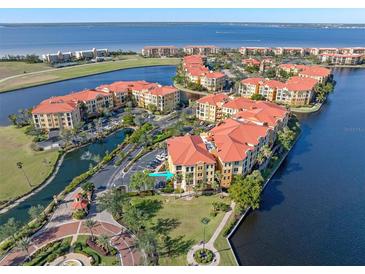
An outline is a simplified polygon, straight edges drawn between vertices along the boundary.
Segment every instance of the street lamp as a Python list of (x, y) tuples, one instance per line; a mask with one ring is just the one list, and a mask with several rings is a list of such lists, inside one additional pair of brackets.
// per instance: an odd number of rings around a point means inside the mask
[(203, 224), (203, 250), (205, 250), (205, 228), (208, 223), (209, 223), (210, 219), (206, 217), (205, 217), (201, 219), (201, 223)]

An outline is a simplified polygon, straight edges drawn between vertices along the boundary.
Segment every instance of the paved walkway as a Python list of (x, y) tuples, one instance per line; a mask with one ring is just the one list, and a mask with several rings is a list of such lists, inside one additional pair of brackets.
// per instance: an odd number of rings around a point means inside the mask
[[(106, 222), (97, 222), (97, 224), (93, 229), (94, 235), (108, 235), (111, 239), (111, 244), (116, 248), (117, 248), (120, 254), (121, 264), (125, 266), (131, 266), (140, 265), (142, 257), (140, 252), (134, 247), (134, 239), (131, 235), (126, 233), (119, 227)], [(58, 226), (49, 228), (35, 238), (33, 238), (29, 250), (31, 254), (40, 248), (54, 241), (76, 235), (90, 235), (89, 229), (84, 225), (84, 221), (75, 221)], [(20, 265), (26, 258), (26, 252), (16, 249), (12, 249), (0, 262), (0, 266)]]
[(54, 261), (49, 264), (51, 266), (69, 266), (71, 265), (67, 264), (67, 261), (74, 261), (78, 264), (73, 265), (76, 266), (91, 266), (90, 259), (86, 256), (82, 254), (78, 253), (70, 253), (68, 254), (67, 254), (58, 258)]
[[(220, 261), (220, 255), (218, 251), (214, 246), (214, 243), (221, 232), (225, 226), (230, 217), (233, 212), (235, 204), (234, 206), (233, 202), (231, 205), (231, 209), (227, 212), (225, 214), (221, 222), (216, 229), (209, 241), (205, 244), (205, 248), (210, 250), (214, 253), (215, 257), (211, 264), (208, 265), (210, 266), (218, 266)], [(194, 254), (197, 250), (202, 249), (204, 245), (202, 244), (197, 244), (199, 245), (194, 245), (189, 251), (187, 255), (187, 259), (188, 265), (193, 265), (195, 266), (200, 265), (195, 261), (194, 257)]]
[[(35, 252), (38, 249), (54, 241), (71, 236), (73, 237), (72, 241), (76, 240), (78, 235), (89, 235), (90, 233), (89, 229), (84, 226), (84, 220), (80, 221), (77, 221), (72, 218), (72, 214), (73, 210), (71, 206), (74, 199), (74, 195), (82, 189), (78, 188), (66, 195), (64, 199), (58, 206), (48, 223), (39, 231), (33, 235), (31, 245), (29, 249), (31, 254)], [(96, 203), (94, 201), (91, 205), (88, 217), (96, 221), (97, 225), (93, 229), (93, 233), (96, 235), (100, 235), (105, 234), (111, 238), (111, 244), (118, 249), (120, 256), (121, 264), (130, 266), (135, 265), (140, 265), (142, 257), (141, 254), (134, 246), (135, 241), (132, 235), (124, 232), (125, 228), (115, 221), (109, 213), (105, 211), (99, 212), (96, 207)], [(24, 261), (26, 257), (26, 252), (13, 248), (0, 262), (0, 266), (13, 265), (18, 265)], [(99, 196), (104, 192), (96, 192), (93, 196)]]

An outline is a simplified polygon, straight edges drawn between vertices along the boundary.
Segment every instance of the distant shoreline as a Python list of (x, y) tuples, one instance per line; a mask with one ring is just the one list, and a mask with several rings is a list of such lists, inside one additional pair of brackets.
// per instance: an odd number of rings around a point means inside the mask
[[(76, 66), (47, 71), (42, 72), (42, 71), (37, 72), (37, 75), (49, 75), (54, 76), (54, 79), (47, 79), (43, 81), (33, 82), (25, 81), (24, 84), (19, 84), (19, 80), (16, 78), (11, 79), (9, 84), (5, 82), (6, 88), (2, 88), (0, 84), (0, 94), (5, 93), (17, 91), (26, 88), (34, 87), (59, 82), (101, 74), (111, 72), (128, 69), (141, 68), (145, 67), (172, 66), (176, 66), (180, 60), (179, 58), (175, 58), (155, 59), (150, 58), (148, 59), (142, 59), (133, 61), (129, 60), (122, 60), (127, 64), (122, 64), (119, 66), (113, 66), (119, 61), (111, 61), (100, 63), (91, 64), (87, 67)], [(60, 77), (56, 74), (62, 71), (68, 70), (71, 72), (67, 75), (63, 75)], [(98, 70), (94, 71), (87, 71), (88, 68), (94, 68), (99, 65), (102, 67)], [(26, 75), (19, 75), (20, 78), (28, 76)], [(33, 75), (28, 75), (31, 77)], [(106, 68), (103, 66), (107, 66)]]
[(173, 25), (194, 24), (222, 24), (245, 25), (251, 26), (260, 25), (265, 26), (280, 25), (281, 27), (290, 26), (295, 26), (299, 27), (301, 26), (306, 27), (310, 26), (317, 27), (324, 27), (341, 28), (345, 26), (353, 28), (358, 27), (365, 28), (365, 24), (357, 23), (298, 23), (276, 22), (241, 22), (233, 21), (234, 22), (225, 21), (198, 22), (190, 21), (182, 22), (160, 21), (156, 21), (152, 22), (144, 21), (134, 22), (131, 21), (127, 22), (47, 22), (25, 23), (4, 23), (0, 22), (0, 26), (20, 26), (24, 25), (28, 26), (53, 25), (88, 25), (92, 24), (105, 25), (116, 25), (139, 24), (141, 25), (146, 24), (150, 25), (157, 24), (169, 24)]

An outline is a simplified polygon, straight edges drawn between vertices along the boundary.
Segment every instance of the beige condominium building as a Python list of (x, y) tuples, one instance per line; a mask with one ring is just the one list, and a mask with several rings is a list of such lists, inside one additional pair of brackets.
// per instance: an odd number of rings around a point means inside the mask
[(214, 92), (218, 91), (222, 91), (224, 87), (226, 78), (225, 74), (220, 72), (215, 72), (209, 71), (211, 72), (206, 72), (204, 75), (201, 79), (201, 85), (207, 89), (209, 91), (214, 91)]
[(208, 95), (198, 100), (197, 102), (196, 117), (200, 120), (208, 122), (214, 122), (222, 120), (224, 117), (223, 118), (222, 108), (225, 103), (229, 101), (229, 97), (225, 94), (220, 93), (218, 94), (214, 94)]
[(213, 155), (208, 150), (203, 140), (200, 136), (193, 136), (188, 135), (184, 136), (170, 138), (167, 142), (168, 158), (169, 169), (175, 176), (175, 183), (174, 187), (183, 189), (185, 191), (192, 191), (194, 186), (204, 183), (210, 184), (214, 181), (216, 161)]
[(32, 116), (34, 124), (36, 128), (43, 129), (47, 131), (54, 129), (61, 129), (63, 128), (68, 129), (72, 129), (76, 125), (80, 123), (81, 119), (80, 110), (77, 102), (71, 101), (65, 101), (59, 98), (52, 98), (46, 100), (42, 102), (32, 110)]
[[(192, 155), (200, 155), (197, 150), (203, 149), (205, 156), (212, 155), (215, 160), (215, 170), (219, 171), (221, 187), (228, 188), (234, 175), (245, 175), (251, 172), (257, 161), (257, 155), (263, 146), (267, 145), (270, 147), (274, 144), (278, 131), (286, 126), (289, 118), (289, 111), (284, 107), (271, 102), (261, 101), (255, 101), (244, 99), (245, 101), (236, 101), (237, 107), (232, 117), (219, 122), (216, 126), (208, 132), (202, 133), (201, 136), (187, 136), (168, 139), (169, 169), (175, 175), (181, 173), (184, 179), (187, 172), (194, 171), (185, 166), (191, 167), (197, 161), (182, 164), (183, 159), (191, 159)], [(200, 160), (205, 163), (205, 168), (207, 168), (207, 161)], [(198, 148), (193, 144), (199, 144)], [(210, 179), (206, 183), (210, 183)]]
[(211, 153), (217, 157), (217, 170), (219, 170), (221, 174), (221, 186), (225, 188), (229, 187), (234, 175), (244, 175), (250, 172), (256, 163), (257, 155), (260, 150), (265, 144), (269, 145), (269, 141), (273, 139), (271, 129), (267, 127), (228, 118), (219, 124), (209, 132), (208, 137), (212, 145)]
[(310, 104), (314, 95), (314, 89), (318, 81), (311, 77), (306, 77), (294, 76), (289, 78), (287, 82), (283, 83), (275, 80), (271, 80), (260, 78), (248, 78), (241, 81), (239, 89), (239, 94), (244, 97), (249, 98), (255, 94), (260, 94), (264, 96), (267, 100), (294, 106), (302, 106)]
[(110, 84), (102, 85), (96, 88), (98, 90), (106, 92), (112, 94), (113, 98), (114, 109), (115, 108), (119, 108), (125, 106), (128, 101), (130, 101), (131, 97), (131, 90), (134, 85), (137, 82), (125, 81), (120, 81)]
[(170, 57), (177, 56), (178, 54), (178, 48), (174, 46), (147, 46), (142, 49), (142, 55), (146, 57)]
[(81, 113), (85, 114), (89, 117), (99, 116), (103, 111), (109, 111), (113, 110), (114, 106), (113, 101), (113, 94), (104, 91), (89, 89), (91, 90), (86, 90), (78, 92), (71, 93), (67, 95), (60, 97), (66, 101), (74, 101), (79, 103), (80, 107)]
[(215, 46), (211, 45), (188, 45), (183, 48), (184, 53), (188, 55), (205, 55), (215, 54), (219, 52), (219, 48)]

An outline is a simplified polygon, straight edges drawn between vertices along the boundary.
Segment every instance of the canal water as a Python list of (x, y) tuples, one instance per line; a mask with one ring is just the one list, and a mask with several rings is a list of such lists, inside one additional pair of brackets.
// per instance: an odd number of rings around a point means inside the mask
[(163, 85), (172, 85), (172, 78), (176, 72), (176, 66), (154, 66), (152, 67), (148, 67), (128, 69), (121, 70), (83, 77), (44, 85), (22, 89), (6, 93), (0, 93), (0, 126), (11, 124), (8, 118), (9, 114), (15, 113), (20, 109), (32, 107), (36, 105), (43, 100), (53, 96), (58, 96), (67, 94), (67, 93), (79, 91), (85, 89), (91, 89), (103, 84), (108, 84), (117, 81), (125, 80), (126, 81), (143, 80), (153, 82), (157, 82)]
[(7, 212), (0, 215), (0, 225), (2, 224), (12, 217), (19, 221), (24, 222), (29, 220), (28, 211), (31, 206), (40, 204), (46, 207), (53, 199), (53, 195), (58, 194), (71, 182), (73, 178), (85, 172), (89, 169), (90, 164), (94, 165), (104, 157), (106, 152), (110, 152), (120, 143), (125, 139), (125, 130), (121, 130), (105, 138), (103, 142), (96, 142), (70, 152), (66, 154), (58, 172), (50, 183), (38, 192)]
[(241, 265), (365, 265), (365, 259), (365, 90), (364, 86), (365, 76), (365, 69), (339, 69), (334, 71), (334, 77), (337, 82), (335, 90), (319, 113), (300, 116), (303, 131), (301, 137), (263, 193), (261, 208), (249, 214), (232, 237), (232, 244)]
[[(27, 108), (36, 105), (41, 101), (52, 96), (63, 95), (72, 91), (77, 91), (88, 88), (93, 88), (105, 83), (110, 83), (121, 80), (144, 80), (154, 82), (158, 82), (164, 85), (168, 85), (172, 84), (172, 78), (175, 74), (176, 70), (176, 66), (157, 66), (153, 67), (148, 67), (122, 70), (90, 76), (29, 88), (19, 90), (12, 92), (0, 94), (0, 126), (9, 125), (7, 116), (21, 108)], [(0, 225), (5, 222), (11, 217), (23, 222), (29, 219), (27, 212), (30, 207), (38, 204), (47, 205), (52, 199), (53, 195), (61, 192), (64, 188), (73, 178), (86, 171), (91, 163), (95, 165), (95, 161), (98, 157), (102, 158), (106, 151), (112, 151), (116, 146), (124, 140), (124, 131), (120, 131), (106, 138), (104, 142), (91, 144), (66, 154), (63, 162), (55, 178), (44, 188), (4, 214), (0, 214)]]

